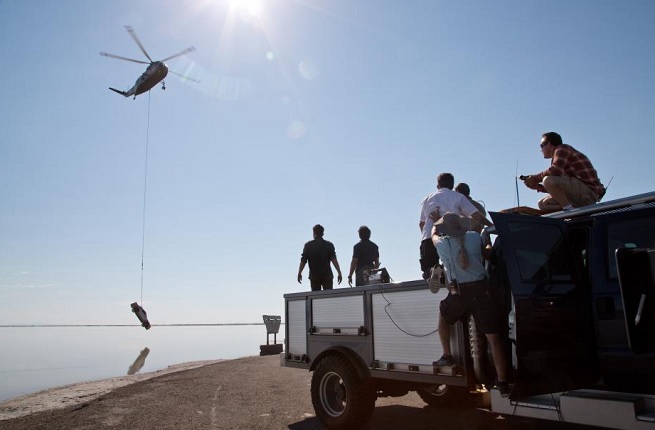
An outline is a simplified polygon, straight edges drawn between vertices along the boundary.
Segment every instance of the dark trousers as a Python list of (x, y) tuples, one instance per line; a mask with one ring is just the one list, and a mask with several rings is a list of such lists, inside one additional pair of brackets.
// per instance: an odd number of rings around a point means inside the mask
[(423, 273), (428, 273), (431, 268), (438, 264), (438, 254), (434, 245), (430, 237), (422, 241), (420, 245), (420, 266)]
[(329, 290), (333, 289), (333, 276), (329, 274), (327, 275), (310, 278), (310, 285), (312, 291), (320, 291), (321, 289), (325, 290)]

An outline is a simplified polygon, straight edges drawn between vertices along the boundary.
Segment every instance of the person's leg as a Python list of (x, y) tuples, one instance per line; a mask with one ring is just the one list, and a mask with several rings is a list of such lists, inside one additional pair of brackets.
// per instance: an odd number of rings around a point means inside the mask
[(569, 177), (567, 181), (563, 181), (566, 185), (565, 190), (570, 201), (573, 207), (580, 207), (595, 204), (598, 199), (594, 192), (585, 184), (577, 178)]
[(563, 178), (567, 178), (569, 177), (553, 176), (547, 176), (543, 178), (542, 184), (546, 190), (554, 200), (558, 203), (560, 207), (564, 208), (570, 205), (571, 202), (567, 194), (567, 181)]
[(507, 364), (505, 350), (504, 350), (500, 335), (497, 332), (492, 334), (487, 334), (485, 335), (491, 347), (494, 363), (498, 377), (498, 381), (502, 383), (508, 381), (507, 374)]
[(438, 254), (435, 246), (430, 238), (429, 238), (422, 241), (420, 245), (420, 264), (421, 270), (423, 274), (423, 279), (428, 279), (430, 275), (430, 269), (434, 266), (438, 264)]
[(442, 346), (443, 351), (443, 355), (449, 356), (453, 354), (451, 354), (450, 340), (451, 329), (449, 324), (441, 316), (439, 317), (438, 330), (439, 336)]
[(355, 272), (355, 286), (363, 286), (368, 284), (367, 280), (365, 280), (364, 275), (364, 270), (358, 268)]
[(548, 176), (543, 179), (543, 184), (546, 189), (559, 205), (564, 208), (568, 205), (575, 207), (580, 207), (595, 204), (598, 198), (588, 186), (578, 179), (570, 176)]
[(502, 397), (506, 397), (509, 395), (508, 376), (508, 363), (502, 339), (499, 333), (503, 324), (498, 306), (493, 302), (489, 293), (489, 289), (488, 285), (474, 286), (475, 302), (473, 309), (473, 314), (479, 334), (483, 332), (491, 348), (493, 358), (498, 380), (497, 387)]
[(538, 204), (538, 208), (545, 213), (549, 213), (561, 211), (564, 208), (549, 194), (539, 200)]
[(333, 288), (333, 277), (328, 275), (322, 279), (322, 282), (323, 290), (332, 290)]
[(314, 291), (320, 291), (321, 289), (321, 279), (314, 279), (310, 278), (310, 282), (311, 290)]
[(436, 366), (441, 367), (453, 366), (456, 364), (451, 352), (450, 341), (450, 326), (440, 315), (438, 326), (438, 330), (440, 341), (442, 345), (443, 353), (442, 357), (435, 363)]

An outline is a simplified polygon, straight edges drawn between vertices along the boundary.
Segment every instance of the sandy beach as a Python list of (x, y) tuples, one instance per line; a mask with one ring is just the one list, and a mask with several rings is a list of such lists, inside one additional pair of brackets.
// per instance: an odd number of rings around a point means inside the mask
[[(304, 370), (280, 367), (278, 356), (257, 356), (230, 360), (186, 363), (155, 372), (58, 387), (13, 399), (0, 403), (0, 430), (64, 429), (68, 430), (123, 429), (155, 430), (168, 429), (182, 430), (212, 429), (320, 429), (324, 428), (315, 416), (310, 396), (311, 373)], [(365, 428), (378, 430), (409, 429), (439, 430), (478, 429), (504, 430), (508, 427), (505, 420), (487, 412), (469, 407), (442, 409), (428, 408), (414, 392), (401, 397), (378, 399), (373, 416)]]

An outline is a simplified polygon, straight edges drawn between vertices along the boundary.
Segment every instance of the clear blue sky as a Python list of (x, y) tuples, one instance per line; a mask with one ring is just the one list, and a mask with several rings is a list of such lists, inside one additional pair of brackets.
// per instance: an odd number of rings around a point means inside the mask
[[(606, 200), (653, 190), (652, 165), (655, 158), (655, 3), (651, 0), (460, 1), (336, 0), (213, 0), (84, 1), (0, 0), (0, 267), (0, 324), (74, 324), (137, 323), (128, 303), (141, 300), (141, 261), (146, 137), (148, 142), (143, 301), (152, 323), (200, 323), (261, 322), (261, 314), (284, 314), (283, 293), (309, 290), (308, 282), (295, 282), (300, 253), (315, 223), (324, 225), (346, 275), (359, 225), (368, 224), (381, 251), (381, 260), (396, 281), (418, 279), (419, 202), (435, 188), (437, 173), (448, 171), (471, 186), (473, 196), (493, 211), (516, 205), (515, 173), (530, 174), (547, 168), (538, 146), (542, 132), (558, 131), (568, 143), (589, 155), (605, 184), (613, 177)], [(152, 58), (161, 60), (193, 44), (198, 51), (168, 62), (169, 68), (202, 81), (194, 83), (169, 75), (166, 92), (156, 88), (132, 101), (106, 88), (129, 89), (146, 66), (99, 56), (100, 50), (141, 60), (142, 54), (123, 27), (132, 25)], [(535, 206), (539, 195), (520, 185), (520, 204)]]

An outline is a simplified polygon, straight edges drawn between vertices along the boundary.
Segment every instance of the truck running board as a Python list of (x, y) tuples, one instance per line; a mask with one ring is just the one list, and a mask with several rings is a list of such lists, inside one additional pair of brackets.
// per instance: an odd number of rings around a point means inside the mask
[(513, 400), (502, 398), (497, 390), (492, 390), (491, 403), (493, 411), (508, 416), (513, 415), (532, 418), (616, 429), (635, 430), (648, 429), (652, 430), (655, 422), (655, 396), (591, 390), (578, 390), (560, 393), (542, 395)]

